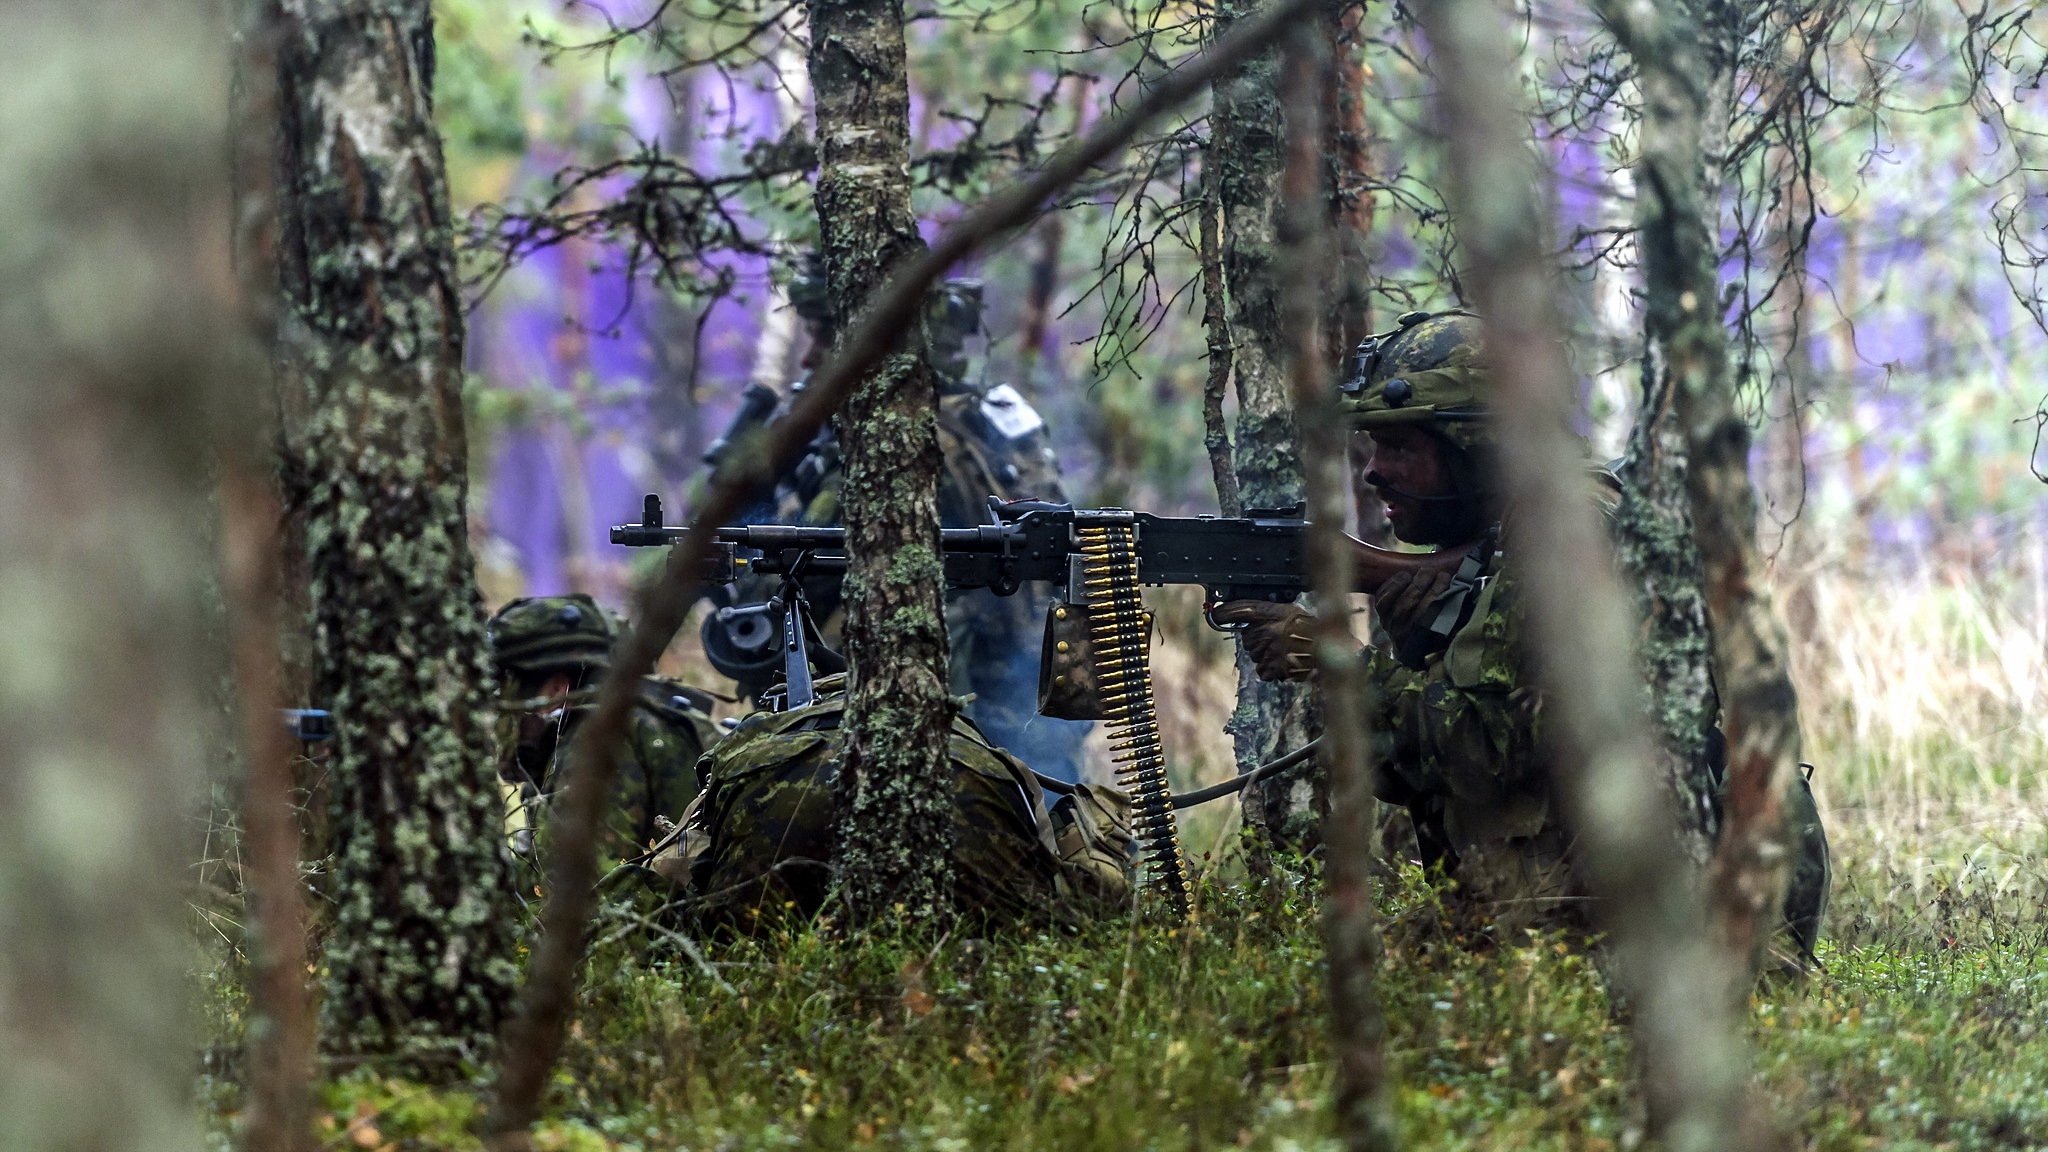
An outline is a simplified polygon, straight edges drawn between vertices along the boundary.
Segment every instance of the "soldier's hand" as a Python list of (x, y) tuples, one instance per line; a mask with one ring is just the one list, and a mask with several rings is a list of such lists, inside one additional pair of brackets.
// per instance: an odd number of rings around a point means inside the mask
[(1313, 626), (1314, 615), (1297, 605), (1243, 600), (1220, 605), (1209, 612), (1210, 620), (1219, 626), (1238, 631), (1261, 679), (1271, 681), (1300, 681), (1312, 679), (1315, 672)]
[(1427, 608), (1450, 587), (1452, 576), (1449, 572), (1418, 570), (1398, 573), (1384, 582), (1374, 597), (1374, 607), (1382, 626), (1397, 645), (1415, 629), (1427, 624)]

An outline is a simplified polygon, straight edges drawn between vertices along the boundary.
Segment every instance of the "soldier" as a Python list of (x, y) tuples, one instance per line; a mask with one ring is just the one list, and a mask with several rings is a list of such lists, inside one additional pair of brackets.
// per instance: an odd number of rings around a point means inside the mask
[[(837, 773), (845, 755), (843, 677), (820, 680), (821, 699), (800, 708), (752, 714), (699, 764), (703, 787), (668, 844), (654, 858), (650, 867), (675, 885), (685, 909), (704, 925), (752, 933), (791, 914), (806, 918), (821, 909), (828, 895)], [(956, 718), (949, 745), (955, 777), (953, 872), (955, 900), (962, 913), (984, 924), (1057, 922), (1129, 905), (1132, 843), (1128, 799), (1114, 788), (1084, 785), (1050, 803), (1036, 778), (1017, 757), (995, 746), (965, 717)]]
[[(939, 433), (944, 460), (938, 509), (946, 527), (968, 527), (993, 522), (987, 498), (1066, 500), (1045, 421), (1010, 384), (986, 387), (969, 380), (967, 339), (980, 330), (981, 290), (978, 282), (954, 280), (935, 293), (925, 321), (929, 359), (939, 385)], [(1037, 651), (1050, 588), (1029, 585), (1007, 598), (982, 589), (953, 592), (947, 603), (953, 693), (973, 697), (968, 713), (993, 743), (1017, 754), (1045, 775), (1072, 783), (1080, 778), (1081, 746), (1091, 724), (1037, 716)], [(792, 523), (828, 525), (840, 523), (840, 455), (830, 432), (824, 432), (783, 483), (771, 516)], [(762, 618), (708, 623), (704, 641), (715, 662), (758, 695), (780, 660), (767, 642), (773, 633)], [(820, 364), (832, 341), (829, 295), (823, 269), (813, 254), (789, 287), (792, 305), (807, 327), (810, 342), (803, 365), (809, 371)], [(838, 603), (836, 586), (817, 585), (808, 590), (818, 618), (828, 629)], [(737, 644), (741, 628), (751, 629), (751, 638)]]
[[(1504, 928), (1528, 924), (1576, 926), (1579, 891), (1572, 876), (1572, 843), (1553, 804), (1550, 763), (1539, 733), (1541, 708), (1521, 627), (1515, 568), (1501, 542), (1513, 519), (1493, 475), (1494, 429), (1486, 408), (1487, 379), (1475, 316), (1452, 312), (1404, 314), (1397, 329), (1362, 344), (1345, 403), (1356, 425), (1369, 431), (1375, 449), (1364, 481), (1384, 502), (1390, 529), (1405, 543), (1471, 550), (1456, 575), (1440, 571), (1396, 576), (1375, 595), (1375, 641), (1364, 656), (1378, 704), (1371, 723), (1378, 742), (1377, 789), (1382, 799), (1408, 808), (1426, 863), (1439, 864)], [(1239, 603), (1218, 609), (1218, 622), (1239, 624), (1262, 678), (1299, 680), (1312, 675), (1310, 617), (1298, 606)], [(1799, 860), (1786, 905), (1787, 925), (1798, 951), (1810, 960), (1830, 887), (1826, 842), (1810, 790), (1802, 779), (1787, 800), (1800, 843)], [(1605, 471), (1595, 473), (1595, 492), (1610, 511), (1619, 486)]]
[[(539, 809), (563, 786), (573, 734), (594, 708), (597, 685), (608, 665), (618, 631), (610, 615), (586, 594), (516, 599), (499, 610), (486, 626), (493, 658), (502, 676), (501, 700), (508, 727), (501, 777), (514, 792), (510, 832), (516, 850), (531, 853), (531, 823), (522, 817)], [(696, 760), (717, 740), (718, 730), (706, 713), (709, 701), (700, 693), (672, 681), (651, 677), (644, 679), (621, 756), (600, 850), (616, 860), (641, 855), (657, 836), (657, 817), (678, 817), (696, 794)]]

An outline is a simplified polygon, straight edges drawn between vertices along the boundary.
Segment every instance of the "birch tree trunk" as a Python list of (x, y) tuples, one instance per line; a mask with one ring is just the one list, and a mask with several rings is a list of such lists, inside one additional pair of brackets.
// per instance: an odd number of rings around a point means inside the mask
[(208, 598), (212, 566), (205, 456), (223, 412), (249, 398), (231, 394), (229, 224), (226, 188), (227, 26), (212, 2), (16, 1), (0, 11), (0, 345), (0, 634), (11, 673), (0, 686), (0, 721), (9, 733), (0, 760), (0, 1135), (0, 1148), (54, 1152), (159, 1152), (196, 1148), (189, 974), (196, 963), (185, 880), (199, 854), (199, 789), (222, 745), (213, 723), (224, 666)]
[[(1719, 321), (1711, 302), (1718, 299), (1712, 258), (1704, 247), (1690, 253), (1707, 259), (1700, 282), (1678, 282), (1670, 220), (1665, 218), (1670, 173), (1651, 170), (1648, 150), (1666, 147), (1661, 138), (1671, 130), (1668, 87), (1679, 70), (1692, 94), (1685, 185), (1694, 226), (1711, 233), (1718, 216), (1718, 176), (1708, 185), (1707, 172), (1718, 171), (1720, 150), (1726, 148), (1732, 63), (1689, 51), (1683, 60), (1658, 60), (1637, 72), (1645, 103), (1640, 144), (1645, 150), (1636, 171), (1637, 245), (1643, 260), (1647, 306), (1640, 403), (1623, 469), (1624, 491), (1616, 525), (1620, 559), (1634, 581), (1645, 618), (1642, 657), (1650, 688), (1664, 771), (1688, 855), (1702, 868), (1710, 858), (1718, 831), (1707, 743), (1719, 710), (1703, 563), (1696, 538), (1691, 495), (1692, 453), (1682, 411), (1688, 375), (1702, 370), (1697, 339), (1685, 331), (1694, 318), (1719, 332)], [(1708, 304), (1689, 316), (1680, 299), (1695, 288)], [(1618, 5), (1602, 0), (1594, 5), (1611, 27), (1617, 25)]]
[(1730, 1001), (1699, 992), (1719, 985), (1727, 966), (1704, 930), (1704, 909), (1662, 789), (1651, 770), (1657, 750), (1642, 710), (1630, 615), (1594, 508), (1584, 495), (1582, 449), (1568, 431), (1572, 389), (1562, 347), (1550, 240), (1539, 212), (1549, 197), (1527, 194), (1547, 177), (1535, 170), (1504, 11), (1487, 0), (1430, 0), (1418, 8), (1437, 69), (1442, 122), (1451, 127), (1452, 205), (1486, 327), (1498, 421), (1515, 434), (1501, 437), (1503, 488), (1518, 495), (1512, 513), (1525, 574), (1528, 614), (1554, 762), (1601, 921), (1610, 934), (1618, 979), (1634, 1006), (1634, 1033), (1654, 1139), (1675, 1152), (1764, 1146), (1746, 1096), (1747, 1056)]
[[(1724, 824), (1708, 877), (1721, 931), (1746, 973), (1753, 969), (1776, 927), (1794, 847), (1781, 805), (1801, 758), (1796, 696), (1790, 677), (1786, 636), (1768, 587), (1756, 537), (1756, 497), (1748, 469), (1751, 429), (1734, 407), (1726, 334), (1719, 308), (1716, 241), (1718, 173), (1726, 143), (1727, 107), (1715, 105), (1730, 66), (1720, 49), (1737, 14), (1714, 3), (1653, 4), (1643, 0), (1597, 0), (1596, 8), (1636, 62), (1644, 103), (1638, 166), (1640, 239), (1648, 291), (1650, 351), (1668, 377), (1674, 414), (1690, 457), (1685, 485), (1701, 555), (1729, 748)], [(1739, 979), (1727, 990), (1732, 1001), (1746, 996), (1747, 981)]]
[[(1237, 497), (1243, 509), (1291, 507), (1303, 498), (1303, 472), (1294, 451), (1294, 415), (1286, 375), (1286, 339), (1280, 319), (1276, 251), (1283, 149), (1279, 54), (1273, 49), (1254, 56), (1214, 86), (1210, 154), (1220, 227), (1221, 265), (1229, 303), (1229, 349), (1238, 409), (1231, 459)], [(1240, 644), (1238, 706), (1228, 725), (1241, 771), (1250, 769), (1302, 744), (1314, 736), (1314, 703), (1304, 686), (1260, 682)], [(1246, 824), (1258, 829), (1270, 846), (1306, 850), (1314, 846), (1322, 783), (1319, 773), (1277, 777), (1246, 788), (1243, 802)], [(1217, 36), (1254, 15), (1271, 0), (1219, 4), (1215, 22)]]
[(280, 272), (285, 303), (279, 384), (301, 458), (286, 470), (304, 483), (286, 495), (304, 510), (317, 658), (316, 692), (335, 714), (333, 926), (325, 957), (324, 1040), (339, 1056), (388, 1059), (418, 1075), (439, 1075), (485, 1053), (518, 979), (512, 953), (519, 918), (502, 841), (483, 619), (467, 534), (467, 453), (461, 400), (463, 317), (456, 287), (443, 159), (432, 118), (433, 40), (428, 0), (284, 0), (279, 62), (282, 144)]
[[(847, 914), (858, 924), (900, 914), (905, 925), (940, 926), (948, 910), (953, 782), (945, 747), (952, 719), (938, 536), (937, 487), (940, 470), (936, 386), (918, 339), (892, 351), (854, 390), (841, 417), (840, 440), (845, 458), (843, 501), (851, 566), (845, 579), (849, 754), (841, 778), (843, 813), (835, 867)], [(811, 0), (809, 69), (816, 102), (820, 163), (816, 200), (837, 333), (844, 338), (887, 278), (924, 250), (910, 203), (908, 89), (901, 0)]]

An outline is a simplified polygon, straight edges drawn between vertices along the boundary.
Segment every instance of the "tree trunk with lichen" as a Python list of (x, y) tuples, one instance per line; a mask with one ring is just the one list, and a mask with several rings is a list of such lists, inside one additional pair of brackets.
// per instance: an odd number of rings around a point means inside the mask
[(190, 885), (203, 783), (220, 750), (217, 689), (224, 671), (211, 602), (214, 563), (206, 456), (218, 420), (246, 400), (225, 388), (235, 372), (227, 311), (225, 139), (227, 29), (214, 3), (72, 0), (0, 4), (0, 281), (0, 462), (0, 624), (12, 673), (0, 685), (0, 718), (8, 734), (0, 777), (0, 1146), (61, 1152), (153, 1152), (201, 1145), (192, 1100)]
[[(1286, 376), (1286, 338), (1280, 320), (1276, 249), (1284, 144), (1277, 49), (1258, 54), (1215, 85), (1208, 157), (1219, 214), (1222, 272), (1228, 296), (1231, 364), (1238, 406), (1232, 464), (1239, 499), (1244, 509), (1291, 508), (1303, 498), (1303, 475), (1294, 448), (1293, 409)], [(1300, 746), (1314, 735), (1312, 694), (1299, 685), (1260, 682), (1240, 644), (1238, 706), (1228, 724), (1241, 772)], [(1243, 802), (1245, 821), (1273, 847), (1307, 850), (1315, 844), (1322, 783), (1317, 774), (1288, 774), (1248, 787)], [(1258, 11), (1258, 2), (1220, 6), (1215, 23), (1216, 36)]]
[[(954, 785), (946, 748), (953, 712), (947, 677), (948, 647), (938, 546), (937, 490), (941, 464), (935, 383), (918, 339), (913, 336), (856, 387), (840, 416), (839, 437), (846, 464), (842, 494), (851, 565), (845, 580), (849, 755), (841, 774), (842, 818), (834, 865), (846, 913), (856, 923), (898, 920), (905, 926), (943, 927), (948, 911)], [(812, 0), (809, 66), (816, 105), (820, 171), (815, 194), (836, 330), (844, 335), (889, 276), (924, 249), (910, 204), (907, 70), (901, 0)]]
[[(1701, 867), (1709, 861), (1718, 829), (1708, 744), (1718, 711), (1707, 595), (1690, 494), (1691, 450), (1680, 410), (1687, 377), (1702, 370), (1700, 333), (1688, 331), (1698, 320), (1717, 330), (1719, 322), (1711, 306), (1689, 316), (1683, 297), (1697, 285), (1681, 282), (1666, 199), (1679, 190), (1668, 183), (1669, 174), (1642, 168), (1638, 175), (1638, 244), (1644, 254), (1646, 317), (1640, 403), (1622, 470), (1624, 489), (1615, 524), (1618, 557), (1631, 579), (1645, 620), (1640, 648), (1660, 743), (1663, 780), (1669, 790), (1688, 855)], [(1680, 60), (1655, 62), (1653, 86), (1670, 84), (1673, 68), (1683, 68), (1694, 99), (1685, 183), (1695, 226), (1711, 229), (1716, 218), (1718, 158), (1726, 145), (1732, 62), (1693, 51)], [(1672, 109), (1646, 102), (1643, 138), (1646, 148), (1668, 137)], [(1699, 280), (1708, 301), (1716, 300), (1711, 259)]]
[[(1768, 588), (1756, 535), (1756, 494), (1748, 471), (1751, 430), (1736, 407), (1716, 274), (1719, 170), (1726, 143), (1727, 105), (1719, 99), (1732, 68), (1725, 47), (1739, 31), (1740, 12), (1713, 2), (1655, 5), (1627, 0), (1599, 0), (1595, 7), (1636, 62), (1644, 106), (1637, 171), (1639, 231), (1648, 299), (1650, 360), (1668, 379), (1673, 424), (1689, 458), (1684, 483), (1704, 572), (1705, 606), (1712, 622), (1712, 655), (1721, 691), (1728, 755), (1724, 824), (1708, 876), (1720, 926), (1747, 973), (1775, 930), (1794, 847), (1781, 802), (1798, 769), (1800, 733), (1785, 632)], [(1744, 980), (1729, 995), (1747, 995)]]
[(512, 997), (518, 974), (512, 956), (519, 918), (501, 832), (487, 651), (467, 532), (467, 455), (461, 394), (463, 329), (441, 146), (432, 117), (433, 39), (428, 0), (284, 1), (279, 46), (280, 159), (281, 407), (300, 458), (286, 462), (287, 498), (304, 516), (315, 647), (315, 692), (335, 714), (332, 889), (334, 925), (325, 951), (324, 1043), (335, 1055), (437, 1076), (484, 1055)]

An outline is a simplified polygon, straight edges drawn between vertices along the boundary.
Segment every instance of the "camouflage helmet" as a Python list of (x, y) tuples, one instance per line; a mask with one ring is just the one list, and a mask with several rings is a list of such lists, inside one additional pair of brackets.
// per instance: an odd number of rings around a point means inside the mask
[(1437, 313), (1411, 312), (1401, 314), (1394, 329), (1368, 337), (1356, 349), (1351, 369), (1342, 387), (1342, 407), (1355, 428), (1369, 429), (1408, 424), (1422, 426), (1469, 450), (1489, 441), (1486, 396), (1489, 386), (1479, 318), (1461, 309)]
[(504, 605), (487, 623), (487, 636), (495, 664), (504, 672), (530, 672), (606, 667), (617, 633), (612, 617), (587, 594), (521, 598)]

